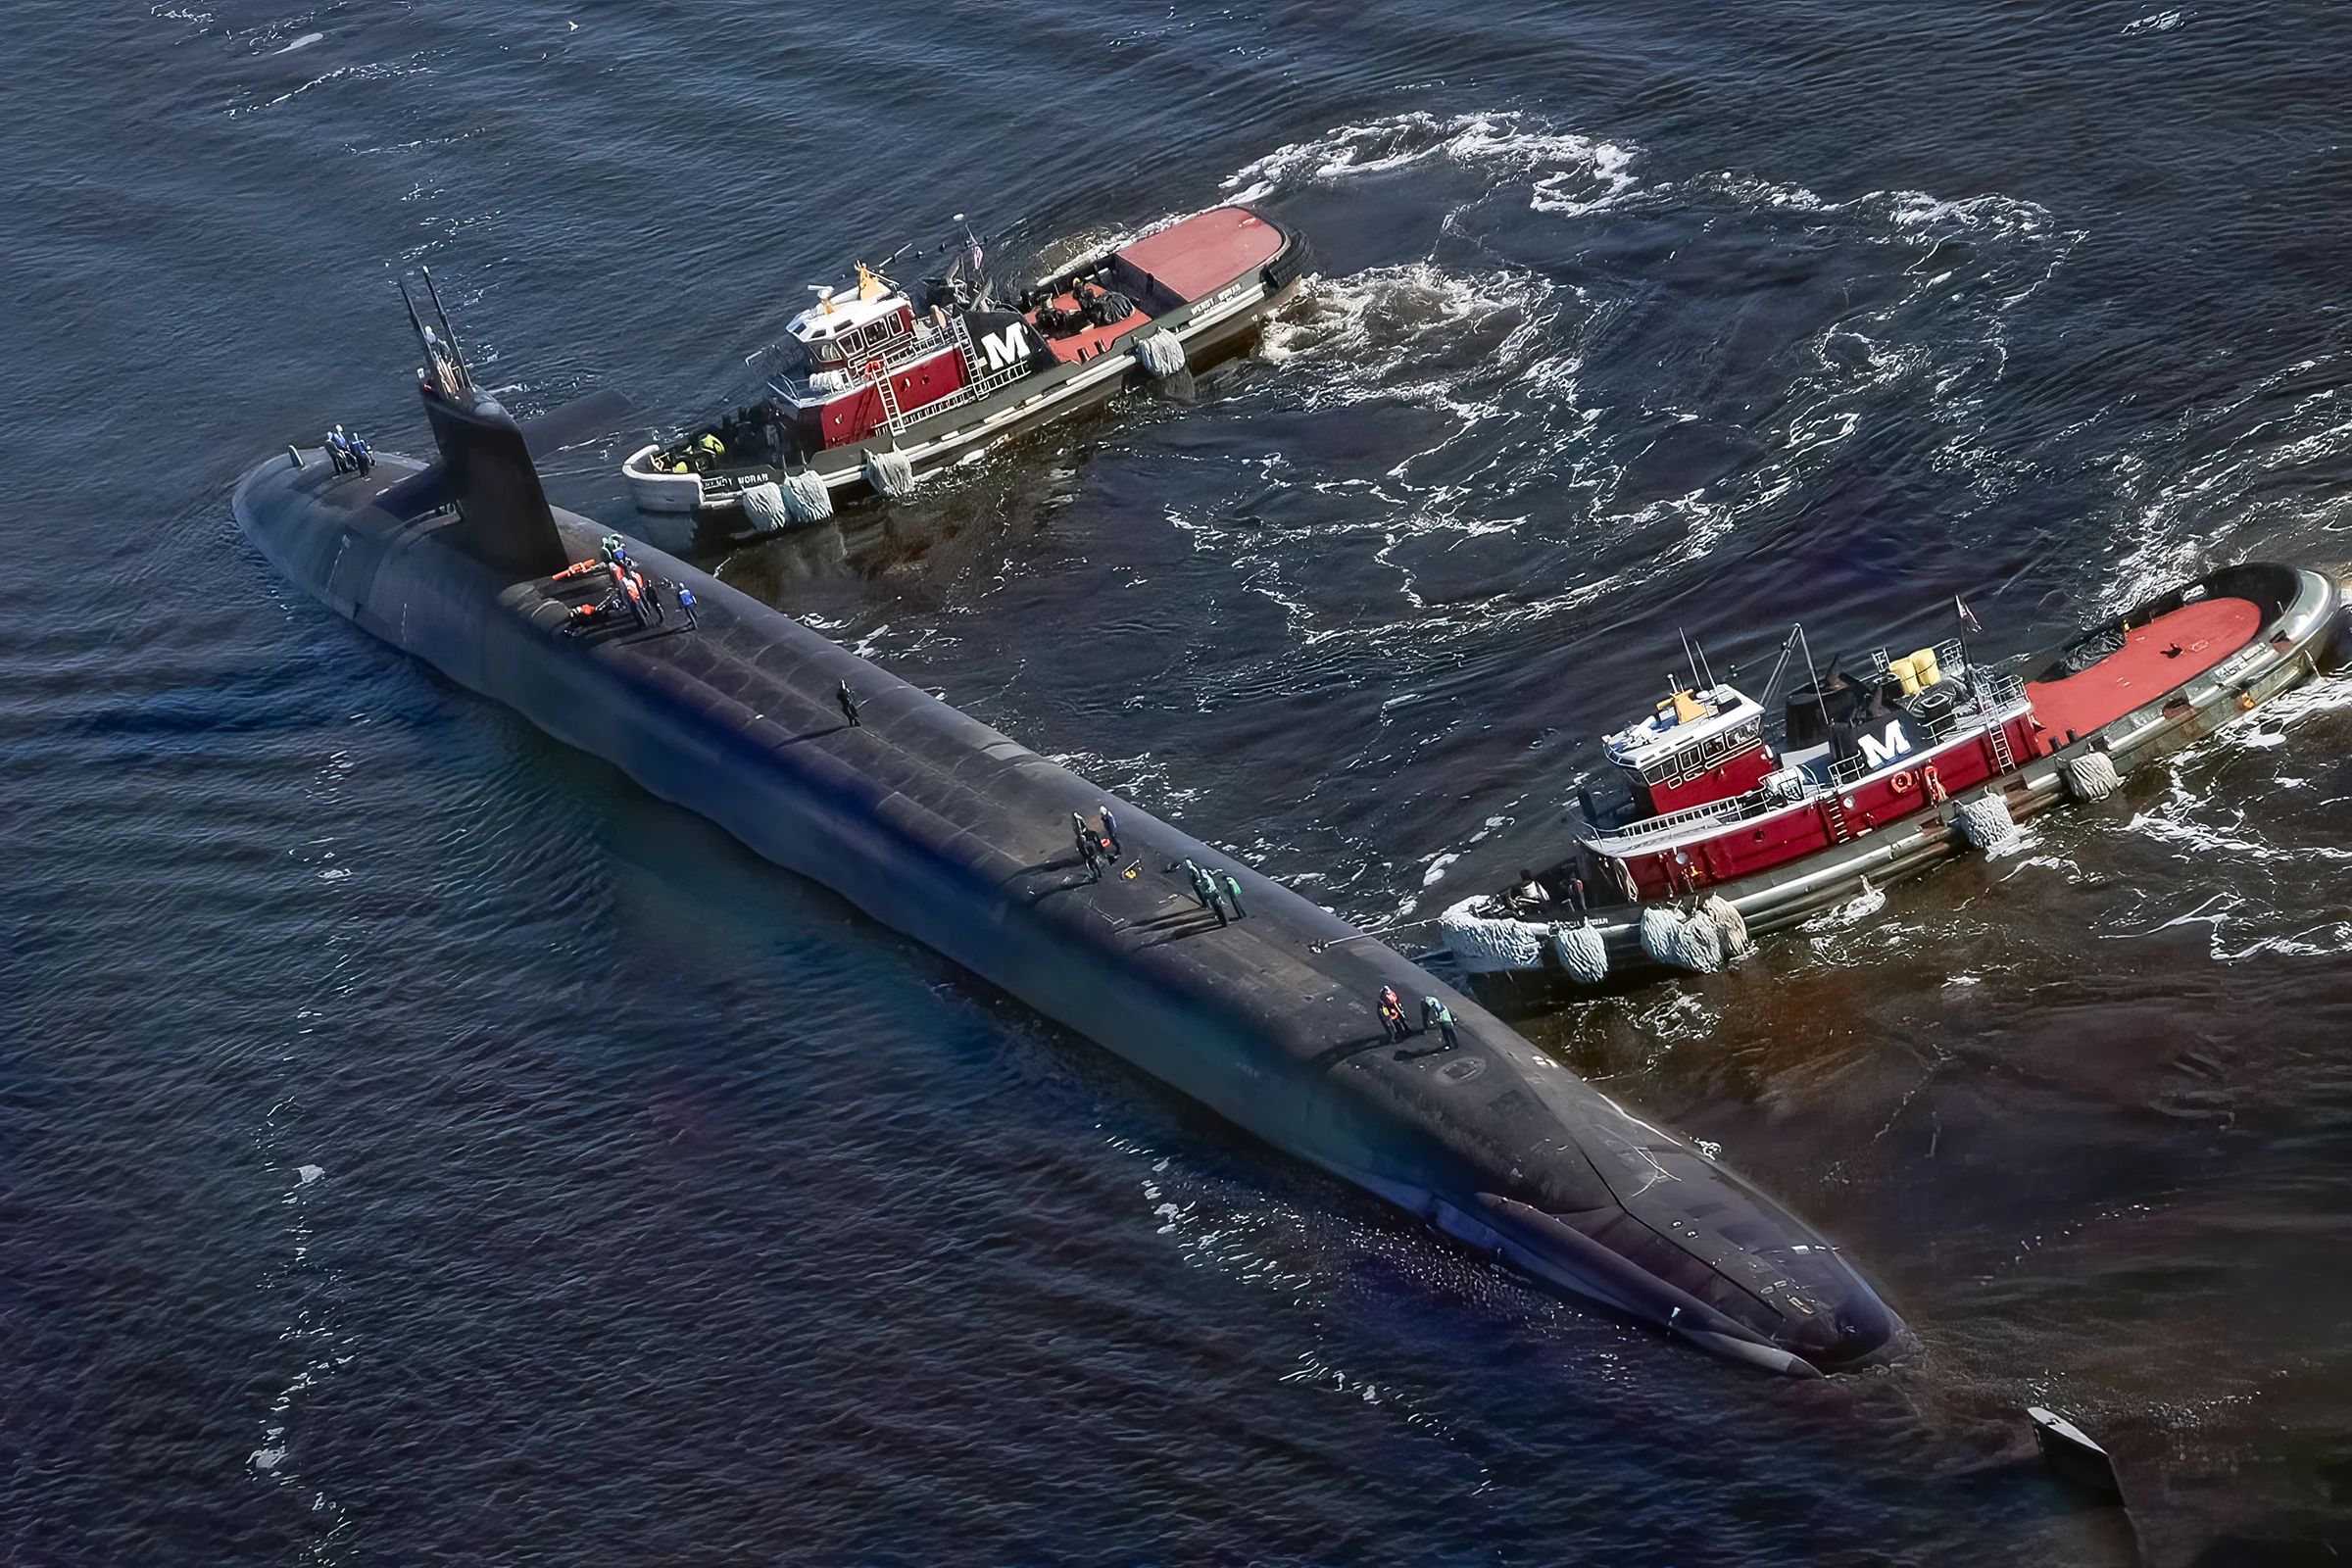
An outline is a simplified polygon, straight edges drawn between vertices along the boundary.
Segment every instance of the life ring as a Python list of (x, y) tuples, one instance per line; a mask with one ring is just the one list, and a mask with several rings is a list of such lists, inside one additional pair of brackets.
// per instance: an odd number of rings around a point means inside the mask
[(1917, 788), (1918, 781), (1916, 776), (1909, 768), (1895, 772), (1889, 779), (1890, 788), (1896, 796), (1908, 795)]
[(1940, 804), (1947, 799), (1947, 793), (1941, 783), (1936, 766), (1929, 763), (1922, 771), (1922, 786), (1929, 800), (1933, 803)]
[(867, 361), (861, 368), (861, 373), (870, 380), (880, 381), (885, 368), (884, 362), (878, 358)]

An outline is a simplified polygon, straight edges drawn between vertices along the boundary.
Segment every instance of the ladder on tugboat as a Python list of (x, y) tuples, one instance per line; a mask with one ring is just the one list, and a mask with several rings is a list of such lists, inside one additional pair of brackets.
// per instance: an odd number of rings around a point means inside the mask
[(1990, 726), (1987, 731), (1987, 737), (1992, 757), (1996, 764), (1995, 777), (2014, 771), (2016, 765), (2011, 748), (2008, 742), (2007, 725), (2003, 723)]
[(1840, 794), (1833, 788), (1823, 800), (1822, 814), (1833, 844), (1844, 843), (1853, 836), (1844, 813)]
[(969, 332), (968, 325), (962, 314), (958, 312), (951, 318), (951, 330), (962, 363), (964, 382), (967, 387), (975, 386), (985, 378), (983, 366)]
[(886, 366), (877, 359), (867, 366), (869, 377), (878, 390), (888, 426), (894, 435), (903, 435), (906, 427), (906, 419), (897, 398), (892, 378)]

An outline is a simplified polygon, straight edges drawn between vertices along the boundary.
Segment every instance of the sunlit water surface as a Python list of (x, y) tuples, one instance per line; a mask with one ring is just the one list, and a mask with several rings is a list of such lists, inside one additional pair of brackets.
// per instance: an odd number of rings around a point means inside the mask
[[(234, 530), (226, 494), (245, 465), (334, 417), (418, 450), (396, 271), (432, 263), (488, 381), (525, 413), (613, 379), (662, 419), (706, 410), (819, 279), (971, 215), (1009, 259), (1245, 196), (1311, 236), (1305, 292), (1250, 358), (988, 459), (896, 507), (726, 559), (721, 574), (1409, 948), (1442, 905), (1554, 851), (1596, 741), (1660, 691), (1684, 626), (1755, 681), (1790, 617), (1830, 648), (1929, 641), (1955, 592), (2016, 652), (2199, 568), (2245, 557), (2352, 561), (2350, 16), (2340, 8), (1657, 6), (916, 7), (267, 6), (202, 1), (148, 10), (28, 5), (12, 17), (4, 213), (8, 613), (0, 619), (0, 1560), (108, 1562), (2126, 1562), (2133, 1534), (2038, 1471), (2019, 1411), (2053, 1402), (2112, 1443), (2152, 1561), (2321, 1561), (2352, 1540), (2352, 1375), (2341, 1300), (2352, 1245), (2352, 686), (2328, 682), (2019, 844), (1824, 918), (1728, 974), (1610, 994), (1529, 1031), (1617, 1097), (1708, 1142), (1837, 1238), (1919, 1332), (1893, 1369), (1800, 1387), (1748, 1376), (1494, 1271), (1194, 1109), (1079, 1040), (290, 593)], [(549, 466), (561, 503), (634, 527), (612, 469), (632, 431)]]

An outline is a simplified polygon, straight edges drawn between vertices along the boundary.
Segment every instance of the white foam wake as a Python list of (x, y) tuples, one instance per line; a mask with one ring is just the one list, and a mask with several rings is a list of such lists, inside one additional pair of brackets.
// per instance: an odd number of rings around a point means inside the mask
[(1588, 175), (1606, 193), (1624, 192), (1636, 183), (1626, 172), (1635, 150), (1588, 135), (1551, 128), (1520, 111), (1491, 111), (1445, 117), (1415, 112), (1339, 126), (1309, 140), (1286, 145), (1244, 167), (1223, 183), (1235, 201), (1261, 200), (1282, 190), (1387, 173), (1420, 165), (1445, 163), (1492, 174), (1499, 171), (1530, 176), (1543, 201), (1561, 211), (1583, 199), (1568, 194), (1576, 175)]

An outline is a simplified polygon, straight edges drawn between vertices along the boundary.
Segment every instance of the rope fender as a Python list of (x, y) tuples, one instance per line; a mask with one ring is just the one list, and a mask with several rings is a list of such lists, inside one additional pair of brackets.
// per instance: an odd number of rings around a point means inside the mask
[(2120, 786), (2120, 777), (2111, 757), (2104, 752), (2090, 751), (2066, 759), (2062, 764), (2062, 771), (2070, 794), (2079, 801), (2089, 803), (2105, 799)]
[(1568, 973), (1584, 984), (1597, 984), (1606, 977), (1608, 966), (1607, 953), (1599, 932), (1587, 923), (1554, 925), (1551, 935), (1553, 949)]
[(1642, 911), (1639, 935), (1643, 950), (1659, 963), (1707, 974), (1720, 969), (1723, 963), (1723, 937), (1715, 922), (1702, 914), (1687, 917), (1669, 906), (1653, 906)]
[(2004, 796), (1996, 792), (1981, 796), (1962, 803), (1956, 811), (1954, 818), (1968, 842), (1978, 849), (1990, 849), (2013, 837), (2017, 831)]

